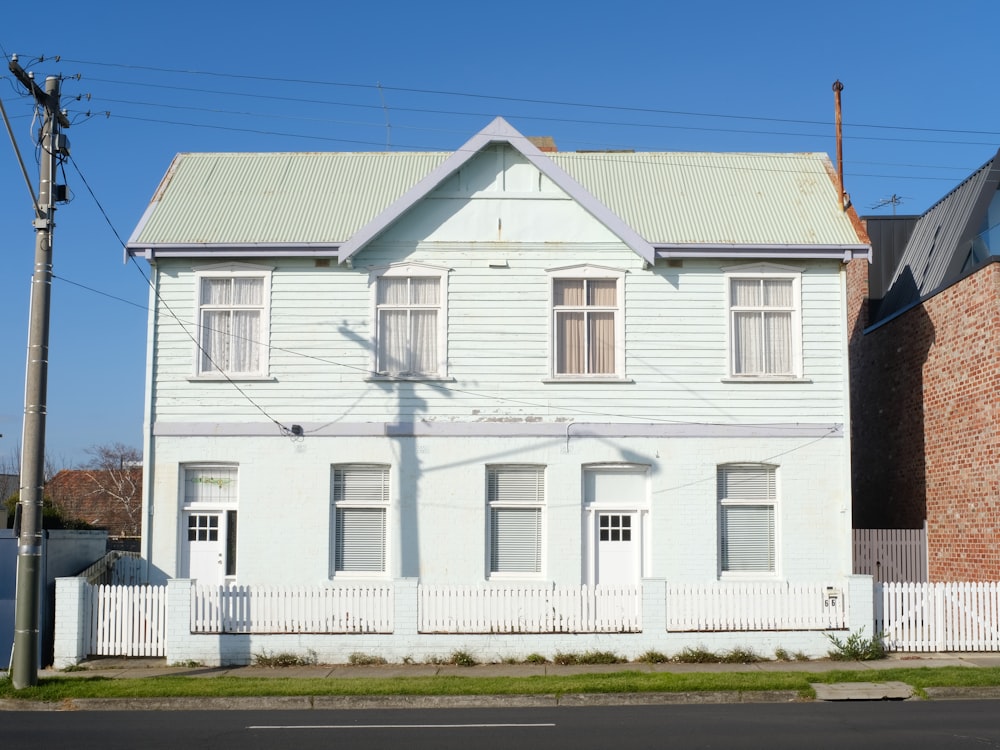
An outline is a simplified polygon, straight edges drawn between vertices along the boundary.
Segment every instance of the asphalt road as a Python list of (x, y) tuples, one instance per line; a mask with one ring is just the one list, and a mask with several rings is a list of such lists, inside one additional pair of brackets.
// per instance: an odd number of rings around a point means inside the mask
[(282, 748), (376, 750), (406, 746), (407, 750), (510, 750), (554, 750), (608, 750), (704, 748), (790, 750), (849, 750), (1000, 748), (1000, 704), (995, 701), (881, 702), (627, 706), (478, 709), (307, 711), (161, 711), (5, 712), (0, 715), (0, 741), (4, 750), (92, 749), (249, 750)]

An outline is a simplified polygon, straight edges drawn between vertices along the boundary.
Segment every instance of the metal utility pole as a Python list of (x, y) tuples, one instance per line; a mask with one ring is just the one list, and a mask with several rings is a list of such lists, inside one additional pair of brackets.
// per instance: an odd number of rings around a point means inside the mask
[(15, 55), (9, 64), (10, 71), (28, 89), (44, 112), (40, 143), (41, 149), (40, 178), (33, 225), (36, 231), (35, 260), (31, 286), (20, 482), (18, 546), (16, 585), (14, 647), (12, 659), (12, 682), (15, 690), (37, 685), (39, 662), (39, 607), (42, 584), (42, 500), (43, 496), (50, 298), (52, 274), (52, 240), (56, 202), (64, 198), (63, 187), (56, 184), (57, 155), (68, 153), (68, 143), (59, 130), (60, 126), (69, 128), (69, 121), (59, 108), (61, 78), (54, 76), (46, 77), (44, 91), (35, 83), (34, 78), (21, 67)]

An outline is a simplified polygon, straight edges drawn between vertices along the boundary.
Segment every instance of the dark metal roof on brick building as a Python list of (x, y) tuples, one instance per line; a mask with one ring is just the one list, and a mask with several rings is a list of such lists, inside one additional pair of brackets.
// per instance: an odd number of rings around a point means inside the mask
[[(933, 206), (910, 226), (891, 227), (879, 219), (870, 220), (869, 225), (876, 265), (880, 264), (880, 257), (890, 257), (899, 252), (899, 236), (889, 229), (910, 232), (883, 299), (874, 312), (873, 323), (878, 323), (915, 305), (952, 284), (990, 260), (988, 252), (983, 252), (982, 241), (983, 224), (1000, 184), (1000, 150), (996, 155)], [(872, 299), (877, 299), (880, 291), (877, 271), (870, 279)], [(1000, 247), (992, 247), (993, 255), (1000, 254)]]

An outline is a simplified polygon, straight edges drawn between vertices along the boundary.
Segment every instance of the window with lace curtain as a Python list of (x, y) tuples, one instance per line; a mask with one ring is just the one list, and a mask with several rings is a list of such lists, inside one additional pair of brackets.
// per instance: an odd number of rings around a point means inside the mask
[(770, 272), (749, 271), (728, 274), (728, 291), (730, 350), (730, 374), (735, 377), (763, 377), (792, 378), (801, 376), (800, 346), (800, 274), (796, 272)]
[(624, 374), (623, 340), (624, 336), (623, 305), (623, 274), (617, 271), (589, 266), (552, 271), (552, 373), (555, 378), (622, 378)]
[(200, 376), (266, 377), (268, 373), (268, 314), (270, 291), (270, 269), (233, 265), (200, 270), (196, 273), (198, 293), (198, 349), (196, 353), (196, 374)]
[(444, 330), (446, 287), (444, 273), (439, 269), (408, 264), (403, 266), (386, 269), (376, 279), (375, 347), (376, 357), (375, 370), (378, 375), (419, 378), (424, 377), (442, 377), (446, 375)]

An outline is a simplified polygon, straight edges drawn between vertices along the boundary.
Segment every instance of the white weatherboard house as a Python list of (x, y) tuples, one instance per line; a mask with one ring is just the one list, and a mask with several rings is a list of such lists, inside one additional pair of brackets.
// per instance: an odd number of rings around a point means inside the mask
[[(312, 651), (322, 660), (343, 661), (354, 652), (421, 659), (463, 648), (484, 659), (604, 648), (632, 658), (652, 648), (667, 654), (696, 645), (826, 653), (825, 631), (871, 628), (871, 578), (852, 576), (845, 263), (871, 250), (841, 202), (829, 159), (823, 154), (545, 153), (499, 117), (453, 153), (194, 153), (177, 155), (127, 248), (153, 268), (148, 356), (143, 547), (151, 584), (170, 583), (169, 659), (244, 662), (260, 651)], [(267, 614), (268, 597), (300, 614)]]

